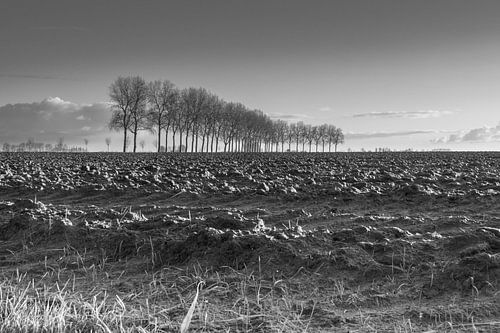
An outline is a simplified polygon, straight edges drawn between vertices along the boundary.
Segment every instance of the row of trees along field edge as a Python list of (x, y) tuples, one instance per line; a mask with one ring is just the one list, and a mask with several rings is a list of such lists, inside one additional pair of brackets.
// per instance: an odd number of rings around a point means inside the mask
[[(225, 152), (271, 152), (299, 150), (306, 151), (306, 145), (310, 153), (314, 142), (316, 153), (321, 145), (323, 153), (326, 148), (330, 152), (344, 142), (344, 135), (341, 129), (329, 124), (314, 126), (299, 122), (290, 124), (282, 120), (274, 120), (259, 110), (252, 110), (240, 103), (227, 102), (203, 88), (192, 88), (180, 89), (168, 80), (148, 82), (137, 75), (127, 77), (119, 77), (110, 85), (109, 94), (112, 104), (112, 116), (108, 126), (111, 130), (123, 131), (123, 151), (126, 151), (130, 134), (133, 139), (133, 152), (137, 150), (137, 136), (140, 131), (149, 131), (157, 135), (157, 150), (161, 152), (162, 134), (164, 132), (164, 148), (168, 150), (169, 136), (172, 140), (172, 151), (187, 152), (189, 146), (191, 152), (219, 152), (219, 144)], [(176, 143), (176, 136), (180, 142)]]

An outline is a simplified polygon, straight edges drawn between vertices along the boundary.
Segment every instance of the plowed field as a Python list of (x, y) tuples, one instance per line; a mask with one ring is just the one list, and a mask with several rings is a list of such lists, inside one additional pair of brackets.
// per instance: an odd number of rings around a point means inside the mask
[(178, 332), (183, 322), (191, 332), (500, 332), (500, 153), (477, 153), (195, 154), (1, 153), (0, 158), (0, 331), (83, 331)]

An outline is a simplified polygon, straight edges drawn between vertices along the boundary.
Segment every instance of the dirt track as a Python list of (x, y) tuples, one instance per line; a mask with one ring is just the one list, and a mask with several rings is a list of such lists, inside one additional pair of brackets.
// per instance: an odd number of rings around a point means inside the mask
[[(414, 331), (436, 330), (496, 332), (500, 328), (500, 154), (496, 153), (255, 154), (0, 154), (0, 263), (4, 275), (20, 270), (34, 276), (40, 274), (39, 259), (63, 262), (68, 270), (78, 270), (86, 265), (51, 250), (65, 248), (87, 253), (88, 263), (105, 259), (110, 267), (133, 261), (125, 270), (132, 276), (139, 276), (141, 271), (162, 272), (174, 268), (186, 270), (201, 266), (206, 272), (202, 297), (222, 308), (239, 300), (236, 296), (216, 294), (221, 282), (213, 280), (214, 275), (250, 274), (269, 284), (265, 292), (290, 293), (290, 305), (281, 305), (306, 322), (309, 331)], [(227, 326), (234, 331), (277, 330), (259, 316), (260, 321)], [(211, 326), (196, 326), (201, 331), (217, 331), (220, 327), (215, 318)], [(171, 320), (181, 320), (185, 313), (171, 314)], [(250, 313), (264, 313), (263, 307)], [(120, 294), (119, 287), (108, 291)]]

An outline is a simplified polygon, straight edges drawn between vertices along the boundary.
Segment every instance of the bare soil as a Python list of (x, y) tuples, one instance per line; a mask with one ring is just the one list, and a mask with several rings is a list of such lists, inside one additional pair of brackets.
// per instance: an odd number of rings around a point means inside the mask
[[(171, 324), (154, 327), (156, 331), (177, 331), (193, 299), (198, 282), (200, 297), (189, 331), (266, 332), (270, 331), (347, 332), (500, 332), (500, 153), (474, 153), (196, 154), (1, 153), (0, 158), (0, 270), (2, 279), (13, 279), (23, 275), (30, 280), (42, 278), (57, 267), (60, 275), (50, 275), (50, 283), (67, 281), (71, 276), (80, 286), (72, 289), (90, 297), (105, 292), (125, 300), (124, 308), (147, 301), (140, 296), (146, 285), (159, 280), (175, 289), (175, 293), (166, 293), (161, 300), (148, 295), (148, 306), (161, 308)], [(132, 324), (151, 332), (156, 314)], [(92, 268), (100, 267), (98, 279), (89, 280), (88, 275)]]

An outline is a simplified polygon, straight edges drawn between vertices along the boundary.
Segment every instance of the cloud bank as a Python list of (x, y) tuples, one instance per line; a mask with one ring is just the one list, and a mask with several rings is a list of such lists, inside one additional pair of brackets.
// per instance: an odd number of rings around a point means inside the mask
[(55, 143), (59, 137), (63, 137), (68, 144), (81, 144), (83, 138), (109, 132), (107, 126), (111, 114), (107, 103), (79, 104), (64, 100), (58, 97), (49, 97), (40, 102), (9, 104), (0, 106), (0, 142), (18, 143), (24, 142), (29, 138), (33, 138), (38, 142)]
[(354, 140), (358, 139), (381, 138), (404, 136), (416, 135), (423, 134), (436, 133), (435, 131), (429, 130), (415, 130), (411, 131), (407, 131), (389, 132), (377, 132), (357, 133), (349, 132), (345, 134), (345, 138), (348, 139)]
[(454, 112), (449, 111), (429, 110), (424, 111), (410, 111), (388, 112), (374, 112), (354, 114), (353, 118), (402, 118), (419, 119), (432, 118), (436, 118), (451, 114)]
[(500, 123), (495, 127), (491, 127), (485, 126), (480, 128), (476, 128), (472, 129), (451, 134), (445, 137), (443, 137), (433, 140), (434, 143), (450, 143), (485, 142), (500, 141)]

